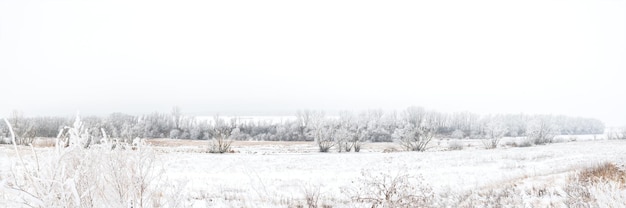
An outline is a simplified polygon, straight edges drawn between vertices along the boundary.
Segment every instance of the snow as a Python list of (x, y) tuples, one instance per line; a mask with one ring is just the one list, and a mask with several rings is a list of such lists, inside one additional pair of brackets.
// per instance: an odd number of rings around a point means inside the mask
[(458, 151), (385, 153), (377, 152), (351, 153), (307, 153), (293, 154), (287, 153), (265, 154), (231, 154), (219, 155), (195, 153), (173, 153), (165, 156), (168, 177), (179, 180), (189, 179), (188, 191), (213, 193), (219, 197), (225, 190), (233, 196), (235, 201), (250, 201), (254, 204), (268, 203), (269, 207), (277, 205), (263, 200), (269, 198), (295, 198), (302, 197), (302, 188), (308, 184), (320, 187), (324, 195), (345, 200), (342, 196), (341, 188), (348, 186), (359, 176), (361, 170), (381, 171), (393, 174), (402, 171), (415, 174), (421, 174), (433, 187), (436, 192), (447, 190), (464, 191), (494, 185), (521, 178), (531, 178), (567, 172), (607, 161), (625, 165), (626, 159), (626, 142), (609, 140), (572, 142), (522, 148), (511, 148), (490, 150), (472, 149)]
[[(284, 207), (293, 206), (295, 202), (303, 203), (307, 192), (318, 189), (322, 201), (335, 207), (352, 207), (349, 197), (342, 191), (347, 187), (352, 187), (361, 175), (361, 170), (390, 174), (405, 173), (422, 176), (425, 182), (431, 186), (435, 193), (453, 192), (458, 193), (515, 183), (523, 187), (534, 187), (538, 184), (553, 184), (557, 189), (567, 182), (567, 178), (576, 170), (605, 162), (612, 162), (619, 165), (626, 164), (626, 142), (619, 140), (593, 140), (593, 137), (580, 136), (576, 141), (528, 147), (500, 147), (490, 150), (483, 149), (478, 140), (459, 140), (471, 146), (462, 150), (444, 151), (448, 140), (435, 141), (432, 148), (426, 152), (402, 152), (382, 153), (385, 149), (393, 147), (398, 148), (397, 144), (387, 143), (365, 143), (361, 153), (318, 153), (313, 142), (241, 142), (233, 144), (233, 148), (240, 153), (228, 154), (211, 154), (188, 150), (195, 145), (181, 146), (157, 147), (165, 151), (157, 151), (159, 161), (166, 171), (162, 177), (168, 181), (170, 186), (178, 185), (185, 205), (193, 207), (217, 206), (222, 207)], [(0, 177), (7, 177), (12, 163), (5, 159), (0, 161)], [(9, 146), (0, 146), (0, 157), (16, 159)], [(536, 203), (545, 205), (556, 199), (539, 198)], [(205, 148), (197, 145), (197, 149)]]

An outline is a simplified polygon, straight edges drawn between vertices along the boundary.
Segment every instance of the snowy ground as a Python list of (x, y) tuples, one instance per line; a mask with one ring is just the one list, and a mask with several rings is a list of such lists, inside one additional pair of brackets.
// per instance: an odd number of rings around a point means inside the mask
[[(623, 166), (626, 162), (626, 142), (618, 140), (602, 140), (588, 136), (580, 136), (576, 138), (566, 138), (560, 143), (528, 147), (512, 147), (504, 146), (491, 150), (483, 149), (480, 141), (470, 140), (460, 140), (465, 146), (464, 150), (446, 151), (449, 140), (433, 140), (433, 148), (426, 152), (400, 152), (382, 153), (386, 150), (401, 148), (395, 143), (366, 143), (361, 153), (317, 153), (313, 143), (301, 142), (235, 142), (233, 149), (238, 153), (224, 154), (209, 154), (201, 152), (206, 146), (206, 141), (153, 140), (153, 144), (165, 173), (162, 177), (172, 185), (177, 185), (185, 205), (195, 207), (291, 207), (306, 206), (305, 198), (313, 192), (319, 195), (319, 204), (327, 204), (333, 207), (355, 207), (345, 190), (354, 186), (363, 171), (368, 172), (395, 175), (399, 173), (422, 176), (425, 182), (438, 194), (462, 193), (512, 184), (529, 186), (554, 187), (563, 186), (575, 171), (605, 162), (610, 162)], [(0, 175), (6, 174), (15, 160), (15, 155), (11, 146), (0, 146)], [(537, 204), (527, 204), (518, 206), (547, 206), (553, 203), (559, 204), (563, 199), (555, 197), (548, 199), (538, 199)], [(508, 138), (502, 143), (511, 142), (516, 138)], [(621, 188), (620, 197), (626, 193)]]

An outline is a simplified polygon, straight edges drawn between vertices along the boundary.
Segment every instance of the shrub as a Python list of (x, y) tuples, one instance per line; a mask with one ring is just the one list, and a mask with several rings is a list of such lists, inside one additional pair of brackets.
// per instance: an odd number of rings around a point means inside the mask
[(568, 185), (564, 187), (564, 191), (567, 197), (564, 203), (569, 207), (622, 207), (626, 206), (626, 172), (612, 163), (605, 163), (594, 167), (588, 168), (578, 172), (570, 178)]
[(402, 129), (397, 129), (394, 135), (398, 140), (401, 146), (402, 146), (408, 151), (418, 151), (422, 152), (426, 150), (430, 142), (434, 137), (435, 134), (434, 129), (420, 126), (416, 126), (409, 124)]
[(550, 116), (540, 117), (535, 119), (534, 121), (530, 123), (527, 129), (527, 138), (531, 140), (533, 144), (538, 145), (552, 143), (555, 136), (559, 134), (559, 131), (555, 125), (554, 122)]
[(214, 119), (214, 125), (212, 129), (211, 128), (212, 139), (209, 144), (209, 153), (227, 153), (231, 151), (231, 147), (232, 141), (231, 137), (235, 132), (235, 135), (238, 131), (233, 124), (227, 124), (224, 120), (216, 116)]
[(485, 149), (493, 149), (497, 148), (498, 145), (501, 139), (502, 138), (484, 138), (486, 139), (481, 139), (481, 141)]
[[(30, 157), (21, 157), (16, 147), (16, 153), (19, 160), (18, 165), (13, 171), (13, 177), (5, 179), (0, 189), (12, 197), (15, 203), (25, 206), (40, 207), (147, 207), (160, 206), (161, 193), (164, 188), (159, 186), (159, 179), (164, 170), (157, 164), (156, 155), (150, 146), (145, 146), (140, 142), (134, 146), (124, 143), (109, 143), (104, 140), (102, 144), (92, 145), (86, 150), (82, 145), (71, 145), (66, 148), (57, 140), (57, 147), (40, 153), (34, 150)], [(75, 129), (70, 129), (70, 139), (77, 140), (82, 139)], [(80, 144), (77, 142), (70, 142), (74, 144)]]
[(577, 180), (581, 182), (590, 183), (599, 183), (608, 181), (612, 181), (616, 182), (622, 186), (622, 187), (626, 185), (626, 172), (618, 167), (612, 163), (605, 163), (600, 165), (580, 171), (577, 175)]
[(425, 183), (421, 176), (416, 176), (405, 173), (399, 173), (396, 175), (391, 175), (387, 173), (372, 173), (372, 171), (363, 170), (359, 179), (355, 181), (353, 187), (343, 188), (350, 199), (357, 203), (365, 203), (370, 207), (425, 207), (429, 206), (433, 203), (434, 195), (431, 187)]
[(329, 152), (330, 148), (331, 148), (336, 144), (335, 137), (335, 129), (332, 124), (321, 124), (317, 126), (316, 127), (314, 131), (314, 138), (319, 148), (320, 153), (321, 152)]

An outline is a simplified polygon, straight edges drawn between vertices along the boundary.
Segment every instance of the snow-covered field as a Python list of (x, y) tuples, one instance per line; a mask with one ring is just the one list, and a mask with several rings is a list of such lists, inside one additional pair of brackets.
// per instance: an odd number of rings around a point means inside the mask
[[(582, 136), (571, 141), (528, 147), (511, 147), (503, 145), (496, 149), (488, 150), (483, 148), (478, 140), (459, 140), (465, 148), (447, 152), (448, 140), (433, 141), (431, 150), (426, 152), (394, 152), (389, 150), (400, 149), (395, 143), (365, 143), (361, 153), (318, 153), (313, 142), (237, 142), (232, 145), (236, 153), (226, 154), (210, 154), (202, 152), (207, 141), (151, 140), (157, 157), (157, 165), (165, 170), (161, 177), (168, 189), (175, 189), (180, 207), (308, 207), (312, 198), (318, 207), (371, 207), (371, 203), (360, 203), (354, 200), (354, 190), (362, 186), (361, 182), (372, 174), (380, 178), (407, 175), (422, 182), (421, 186), (433, 189), (432, 207), (480, 206), (484, 203), (511, 205), (515, 207), (543, 207), (547, 206), (564, 207), (571, 206), (569, 192), (564, 191), (577, 171), (607, 162), (611, 162), (623, 168), (626, 163), (626, 140), (602, 140), (588, 136)], [(607, 198), (595, 197), (601, 205), (625, 207), (626, 191), (623, 183), (591, 193), (599, 193)], [(12, 145), (0, 146), (0, 178), (11, 178), (12, 166), (18, 164)], [(502, 197), (499, 192), (512, 193), (506, 200), (496, 199), (483, 193), (489, 193)], [(0, 204), (7, 204), (13, 199), (6, 193), (2, 193)], [(22, 148), (26, 159), (33, 159), (28, 149)], [(36, 151), (44, 152), (53, 148), (37, 148)], [(516, 139), (508, 138), (509, 142)]]

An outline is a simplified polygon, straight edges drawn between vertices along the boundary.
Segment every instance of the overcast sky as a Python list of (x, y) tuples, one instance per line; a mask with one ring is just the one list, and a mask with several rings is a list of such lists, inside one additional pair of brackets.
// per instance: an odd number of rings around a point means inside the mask
[(373, 108), (400, 109), (416, 105), (445, 112), (468, 111), (479, 113), (548, 113), (599, 118), (610, 125), (626, 125), (626, 1), (587, 0), (537, 1), (374, 1), (360, 0), (270, 1), (134, 1), (130, 0), (76, 1), (0, 1), (0, 81), (3, 87), (0, 103), (0, 114), (7, 114), (14, 109), (22, 110), (25, 115), (69, 115), (79, 110), (84, 114), (168, 112), (175, 104), (188, 114), (290, 114), (298, 109), (353, 110)]

